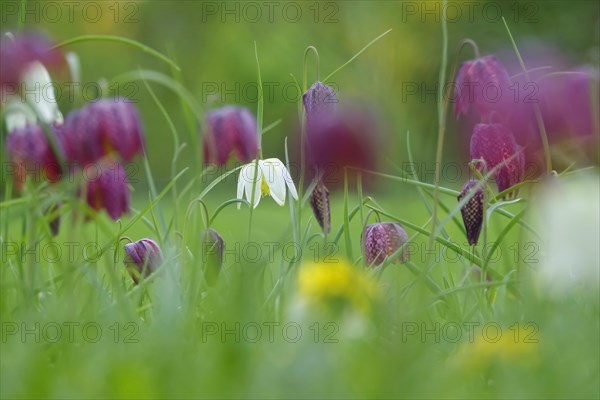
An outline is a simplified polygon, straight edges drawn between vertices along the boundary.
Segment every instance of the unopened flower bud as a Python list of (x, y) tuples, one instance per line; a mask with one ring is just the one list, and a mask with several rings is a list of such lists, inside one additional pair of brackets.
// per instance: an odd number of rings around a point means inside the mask
[(202, 253), (205, 276), (207, 283), (212, 286), (216, 281), (217, 279), (223, 264), (223, 260), (225, 245), (223, 238), (212, 228), (209, 228), (201, 232)]
[(162, 254), (160, 248), (154, 240), (146, 238), (133, 243), (130, 243), (124, 246), (125, 254), (124, 264), (136, 284), (139, 283), (139, 277), (142, 276), (146, 278), (159, 267), (162, 261)]
[(311, 194), (310, 198), (310, 202), (315, 216), (320, 226), (326, 234), (330, 232), (330, 217), (331, 219), (330, 210), (329, 193), (327, 189), (323, 183), (319, 182), (315, 187)]
[(335, 112), (337, 103), (337, 96), (335, 91), (329, 86), (321, 82), (315, 82), (307, 91), (303, 96), (303, 103), (305, 110), (307, 121), (310, 125), (315, 119), (323, 117), (331, 117), (334, 112)]
[(405, 245), (408, 241), (408, 235), (400, 224), (391, 222), (382, 222), (368, 225), (367, 224), (364, 234), (361, 238), (361, 245), (364, 249), (364, 255), (366, 264), (370, 266), (372, 265), (377, 266), (383, 263), (385, 259), (393, 254), (403, 246), (405, 246), (397, 259), (402, 263), (409, 261), (409, 249)]
[[(479, 188), (461, 209), (461, 212), (465, 228), (468, 241), (470, 245), (476, 245), (479, 237), (483, 221), (483, 205), (484, 196), (482, 188)], [(458, 197), (459, 202), (473, 190), (475, 190), (475, 186), (479, 183), (475, 180), (469, 180), (463, 187)]]

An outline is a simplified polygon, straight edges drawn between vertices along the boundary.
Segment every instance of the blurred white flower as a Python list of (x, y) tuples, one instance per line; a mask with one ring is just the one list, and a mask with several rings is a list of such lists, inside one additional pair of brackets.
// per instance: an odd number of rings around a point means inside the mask
[(595, 173), (578, 173), (545, 183), (535, 200), (538, 213), (537, 228), (542, 236), (541, 250), (544, 256), (538, 271), (539, 282), (543, 292), (552, 296), (562, 296), (582, 289), (595, 291), (599, 289), (600, 249), (600, 177)]
[[(254, 161), (245, 165), (241, 168), (238, 180), (237, 194), (237, 198), (241, 199), (245, 196), (248, 201), (255, 209), (258, 205), (262, 196), (270, 195), (280, 207), (285, 204), (286, 192), (286, 185), (289, 190), (292, 197), (297, 200), (298, 196), (296, 189), (289, 172), (283, 163), (279, 159), (271, 158), (270, 159), (258, 160), (258, 171), (256, 167), (257, 163)], [(238, 209), (240, 208), (240, 204), (238, 204)], [(252, 201), (253, 192), (254, 196)]]
[(9, 133), (17, 129), (23, 129), (28, 124), (33, 124), (37, 122), (36, 116), (33, 110), (28, 106), (17, 96), (8, 96), (5, 106), (4, 116), (7, 130)]
[(41, 63), (36, 61), (30, 64), (24, 72), (21, 77), (25, 90), (25, 99), (35, 110), (38, 117), (42, 122), (47, 124), (63, 122), (63, 116), (58, 108), (53, 83), (47, 70)]

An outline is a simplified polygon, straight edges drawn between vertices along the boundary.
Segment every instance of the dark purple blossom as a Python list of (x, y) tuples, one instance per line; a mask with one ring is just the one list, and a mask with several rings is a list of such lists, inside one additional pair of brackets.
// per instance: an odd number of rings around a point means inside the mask
[(159, 267), (162, 261), (162, 253), (159, 247), (155, 241), (149, 238), (145, 238), (133, 243), (130, 243), (124, 246), (125, 252), (124, 264), (136, 284), (139, 283), (139, 277), (142, 276), (146, 278)]
[(461, 66), (456, 77), (453, 99), (454, 103), (454, 113), (457, 118), (462, 114), (467, 114), (471, 106), (474, 106), (481, 117), (486, 118), (495, 112), (503, 115), (506, 105), (510, 103), (512, 94), (509, 89), (511, 84), (509, 76), (502, 64), (493, 56), (485, 56), (465, 62)]
[(29, 33), (24, 35), (18, 35), (13, 38), (4, 34), (0, 40), (0, 83), (2, 92), (9, 91), (11, 94), (16, 92), (23, 73), (32, 62), (37, 61), (48, 67), (57, 66), (63, 63), (64, 59), (62, 54), (59, 50), (55, 49), (49, 39), (42, 35)]
[(594, 113), (593, 94), (600, 90), (598, 78), (598, 72), (587, 68), (579, 68), (557, 73), (550, 72), (532, 79), (533, 82), (527, 82), (522, 77), (516, 81), (516, 85), (526, 88), (522, 101), (511, 107), (507, 124), (514, 133), (519, 142), (526, 145), (526, 155), (528, 162), (538, 162), (542, 171), (543, 149), (540, 137), (540, 129), (535, 116), (535, 105), (539, 108), (547, 135), (551, 145), (559, 147), (562, 153), (567, 154), (569, 159), (579, 158), (594, 148)]
[[(494, 169), (498, 166), (494, 174), (495, 180), (500, 193), (520, 182), (524, 179), (524, 173), (525, 163), (524, 154), (521, 147), (516, 143), (515, 138), (511, 131), (504, 124), (477, 124), (474, 128), (470, 145), (471, 160), (484, 160), (488, 172)], [(480, 170), (484, 170), (482, 163), (476, 164)]]
[[(60, 179), (62, 170), (57, 157), (43, 129), (40, 125), (30, 123), (21, 128), (16, 128), (8, 134), (6, 141), (6, 150), (8, 158), (10, 162), (9, 166), (10, 172), (14, 174), (15, 185), (18, 190), (22, 189), (27, 176), (31, 176), (36, 182), (47, 181), (54, 183)], [(56, 136), (56, 131), (61, 129), (59, 126), (50, 126), (50, 134)]]
[(67, 159), (84, 165), (95, 162), (105, 156), (116, 152), (123, 161), (131, 161), (135, 155), (143, 153), (144, 142), (142, 125), (136, 106), (126, 99), (103, 99), (85, 106), (68, 114), (61, 137), (61, 142)]
[(343, 182), (345, 167), (349, 178), (357, 174), (357, 169), (376, 170), (377, 162), (381, 152), (381, 139), (378, 124), (374, 115), (363, 107), (357, 106), (339, 108), (335, 115), (320, 117), (308, 126), (306, 132), (306, 158), (309, 169), (313, 176), (320, 174), (323, 182), (329, 187), (334, 187)]
[[(384, 262), (385, 258), (390, 256), (397, 251), (408, 242), (408, 235), (400, 224), (389, 222), (384, 222), (367, 225), (363, 236), (361, 236), (361, 246), (364, 250), (364, 260), (368, 266), (376, 266), (380, 265)], [(400, 263), (404, 263), (408, 261), (410, 256), (408, 248), (405, 245), (397, 259)]]
[(105, 159), (95, 164), (95, 168), (86, 168), (86, 180), (87, 192), (86, 197), (88, 205), (93, 209), (97, 211), (104, 209), (113, 220), (117, 220), (120, 216), (129, 211), (130, 197), (127, 174), (120, 163)]
[(221, 108), (209, 111), (206, 115), (206, 131), (203, 138), (204, 154), (205, 162), (221, 165), (226, 164), (231, 154), (234, 153), (239, 161), (245, 163), (256, 158), (258, 153), (257, 134), (257, 124), (256, 120), (250, 111), (246, 108), (235, 106), (226, 106)]

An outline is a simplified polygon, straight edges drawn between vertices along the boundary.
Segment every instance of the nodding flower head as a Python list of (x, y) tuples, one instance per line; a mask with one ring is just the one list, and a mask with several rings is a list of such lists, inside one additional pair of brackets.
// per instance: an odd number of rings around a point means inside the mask
[(146, 278), (159, 267), (162, 261), (162, 253), (159, 247), (155, 241), (149, 238), (145, 238), (133, 243), (130, 243), (124, 246), (125, 252), (124, 264), (136, 285), (139, 281), (139, 278), (142, 277)]
[[(36, 182), (47, 180), (53, 183), (57, 182), (61, 178), (62, 170), (57, 157), (43, 129), (40, 125), (27, 123), (24, 127), (13, 129), (8, 135), (6, 139), (6, 151), (14, 172), (15, 185), (18, 190), (22, 189), (27, 176), (31, 176)], [(56, 135), (55, 131), (60, 129), (60, 127), (50, 126), (50, 135)]]
[(511, 98), (511, 94), (509, 90), (511, 83), (510, 78), (506, 70), (496, 57), (492, 56), (484, 56), (471, 61), (464, 62), (457, 73), (454, 90), (454, 112), (456, 119), (462, 114), (466, 114), (473, 104), (478, 113), (483, 117), (488, 117), (491, 113), (496, 112), (502, 113), (505, 106), (509, 104)]
[[(95, 170), (97, 174), (90, 172), (86, 172), (86, 178), (87, 192), (86, 196), (88, 205), (95, 210), (105, 209), (108, 214), (113, 220), (117, 220), (121, 215), (129, 211), (130, 195), (128, 185), (128, 178), (121, 164), (113, 160), (104, 159), (96, 164)], [(89, 168), (85, 171), (93, 169)]]
[[(385, 258), (390, 256), (397, 251), (408, 242), (408, 235), (400, 224), (389, 222), (378, 223), (367, 225), (364, 233), (361, 237), (361, 245), (364, 249), (364, 257), (365, 261), (368, 266), (376, 266), (380, 265), (384, 262)], [(397, 260), (401, 263), (406, 263), (409, 259), (409, 249), (405, 246), (399, 255)]]
[(303, 103), (307, 120), (309, 124), (321, 117), (330, 117), (335, 112), (337, 103), (337, 96), (335, 91), (329, 86), (321, 82), (315, 82), (303, 95)]
[(87, 105), (82, 108), (69, 113), (65, 121), (61, 142), (65, 152), (66, 158), (84, 165), (95, 162), (106, 155), (116, 153), (124, 161), (131, 161), (135, 155), (143, 153), (143, 130), (137, 107), (126, 99), (118, 98), (116, 99), (103, 99)]
[(235, 106), (226, 106), (221, 108), (209, 111), (206, 115), (206, 130), (203, 137), (204, 155), (205, 162), (221, 165), (226, 164), (231, 154), (234, 153), (240, 162), (248, 162), (256, 157), (258, 153), (257, 134), (257, 124), (255, 119), (251, 112), (246, 108)]
[[(511, 131), (505, 126), (501, 124), (477, 124), (474, 128), (470, 144), (471, 160), (484, 160), (488, 171), (498, 167), (494, 174), (499, 193), (501, 192), (524, 180), (525, 159), (523, 149), (516, 143), (515, 138)], [(479, 162), (477, 166), (480, 170), (484, 167)]]
[(330, 210), (329, 193), (327, 189), (323, 183), (319, 182), (315, 187), (311, 194), (310, 199), (310, 203), (314, 214), (321, 228), (323, 229), (324, 233), (329, 233), (331, 225), (330, 221), (331, 215)]
[(206, 281), (212, 286), (216, 281), (223, 264), (225, 246), (225, 242), (218, 232), (211, 228), (209, 228), (201, 232), (201, 240), (203, 248), (203, 261)]
[(0, 59), (3, 61), (0, 64), (0, 89), (3, 93), (7, 91), (14, 93), (18, 92), (18, 87), (23, 78), (23, 75), (31, 64), (36, 61), (49, 67), (61, 65), (64, 61), (64, 57), (59, 50), (55, 49), (49, 39), (42, 35), (30, 33), (13, 37), (5, 34), (0, 41)]
[(470, 198), (461, 209), (462, 218), (465, 228), (468, 241), (470, 245), (476, 245), (480, 234), (483, 221), (484, 197), (483, 188), (474, 189), (478, 183), (478, 181), (472, 179), (467, 182), (463, 187), (458, 197), (459, 202), (474, 190), (473, 197)]
[(377, 168), (377, 161), (380, 154), (382, 141), (379, 130), (378, 118), (367, 108), (361, 105), (354, 105), (341, 108), (334, 115), (320, 117), (308, 124), (306, 132), (306, 160), (309, 167), (309, 172), (315, 175), (323, 174), (323, 182), (331, 189), (344, 181), (343, 175), (345, 167), (350, 179), (356, 174), (356, 169), (363, 169), (372, 170)]
[[(256, 209), (262, 196), (271, 196), (276, 203), (281, 206), (285, 204), (287, 189), (294, 199), (298, 201), (298, 194), (290, 173), (285, 165), (279, 159), (273, 158), (248, 163), (242, 167), (238, 178), (237, 195), (238, 200), (244, 198)], [(238, 202), (238, 210), (242, 204)]]

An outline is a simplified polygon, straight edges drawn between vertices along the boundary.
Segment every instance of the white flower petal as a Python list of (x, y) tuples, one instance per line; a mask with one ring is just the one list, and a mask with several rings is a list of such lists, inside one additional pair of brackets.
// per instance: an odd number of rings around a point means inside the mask
[(6, 103), (5, 110), (5, 121), (8, 133), (14, 130), (24, 128), (28, 123), (33, 124), (36, 122), (36, 116), (32, 109), (18, 97), (14, 96), (10, 96)]
[(260, 162), (260, 164), (263, 174), (264, 179), (269, 187), (271, 196), (278, 205), (282, 206), (285, 204), (286, 190), (283, 168), (284, 170), (285, 168), (279, 159), (271, 158)]
[(284, 176), (285, 181), (292, 197), (296, 200), (298, 200), (298, 194), (293, 181), (291, 178), (289, 171), (288, 172), (286, 168), (286, 171), (283, 176)]
[(63, 117), (59, 110), (55, 96), (54, 87), (48, 72), (44, 66), (38, 62), (34, 62), (30, 64), (22, 75), (22, 79), (26, 88), (26, 101), (34, 107), (41, 121), (47, 124), (54, 123), (63, 123)]
[(283, 162), (276, 158), (273, 158), (265, 160), (278, 165), (281, 171), (282, 176), (285, 183), (289, 189), (292, 197), (297, 200), (298, 196), (296, 188), (291, 177), (291, 175), (287, 168)]
[[(241, 168), (238, 179), (237, 192), (236, 198), (239, 199), (243, 199), (245, 184), (246, 184), (246, 180), (244, 178), (244, 171), (248, 166), (249, 165), (245, 165)], [(237, 203), (237, 209), (241, 209), (241, 203)]]
[[(260, 201), (261, 197), (261, 187), (262, 177), (261, 168), (256, 168), (256, 163), (255, 161), (242, 168), (242, 174), (241, 179), (244, 179), (245, 181), (244, 185), (246, 197), (249, 203), (253, 205), (253, 209), (257, 207)], [(252, 195), (254, 189), (254, 201), (252, 201)], [(256, 173), (256, 182), (254, 179)], [(260, 166), (260, 159), (259, 164)]]

